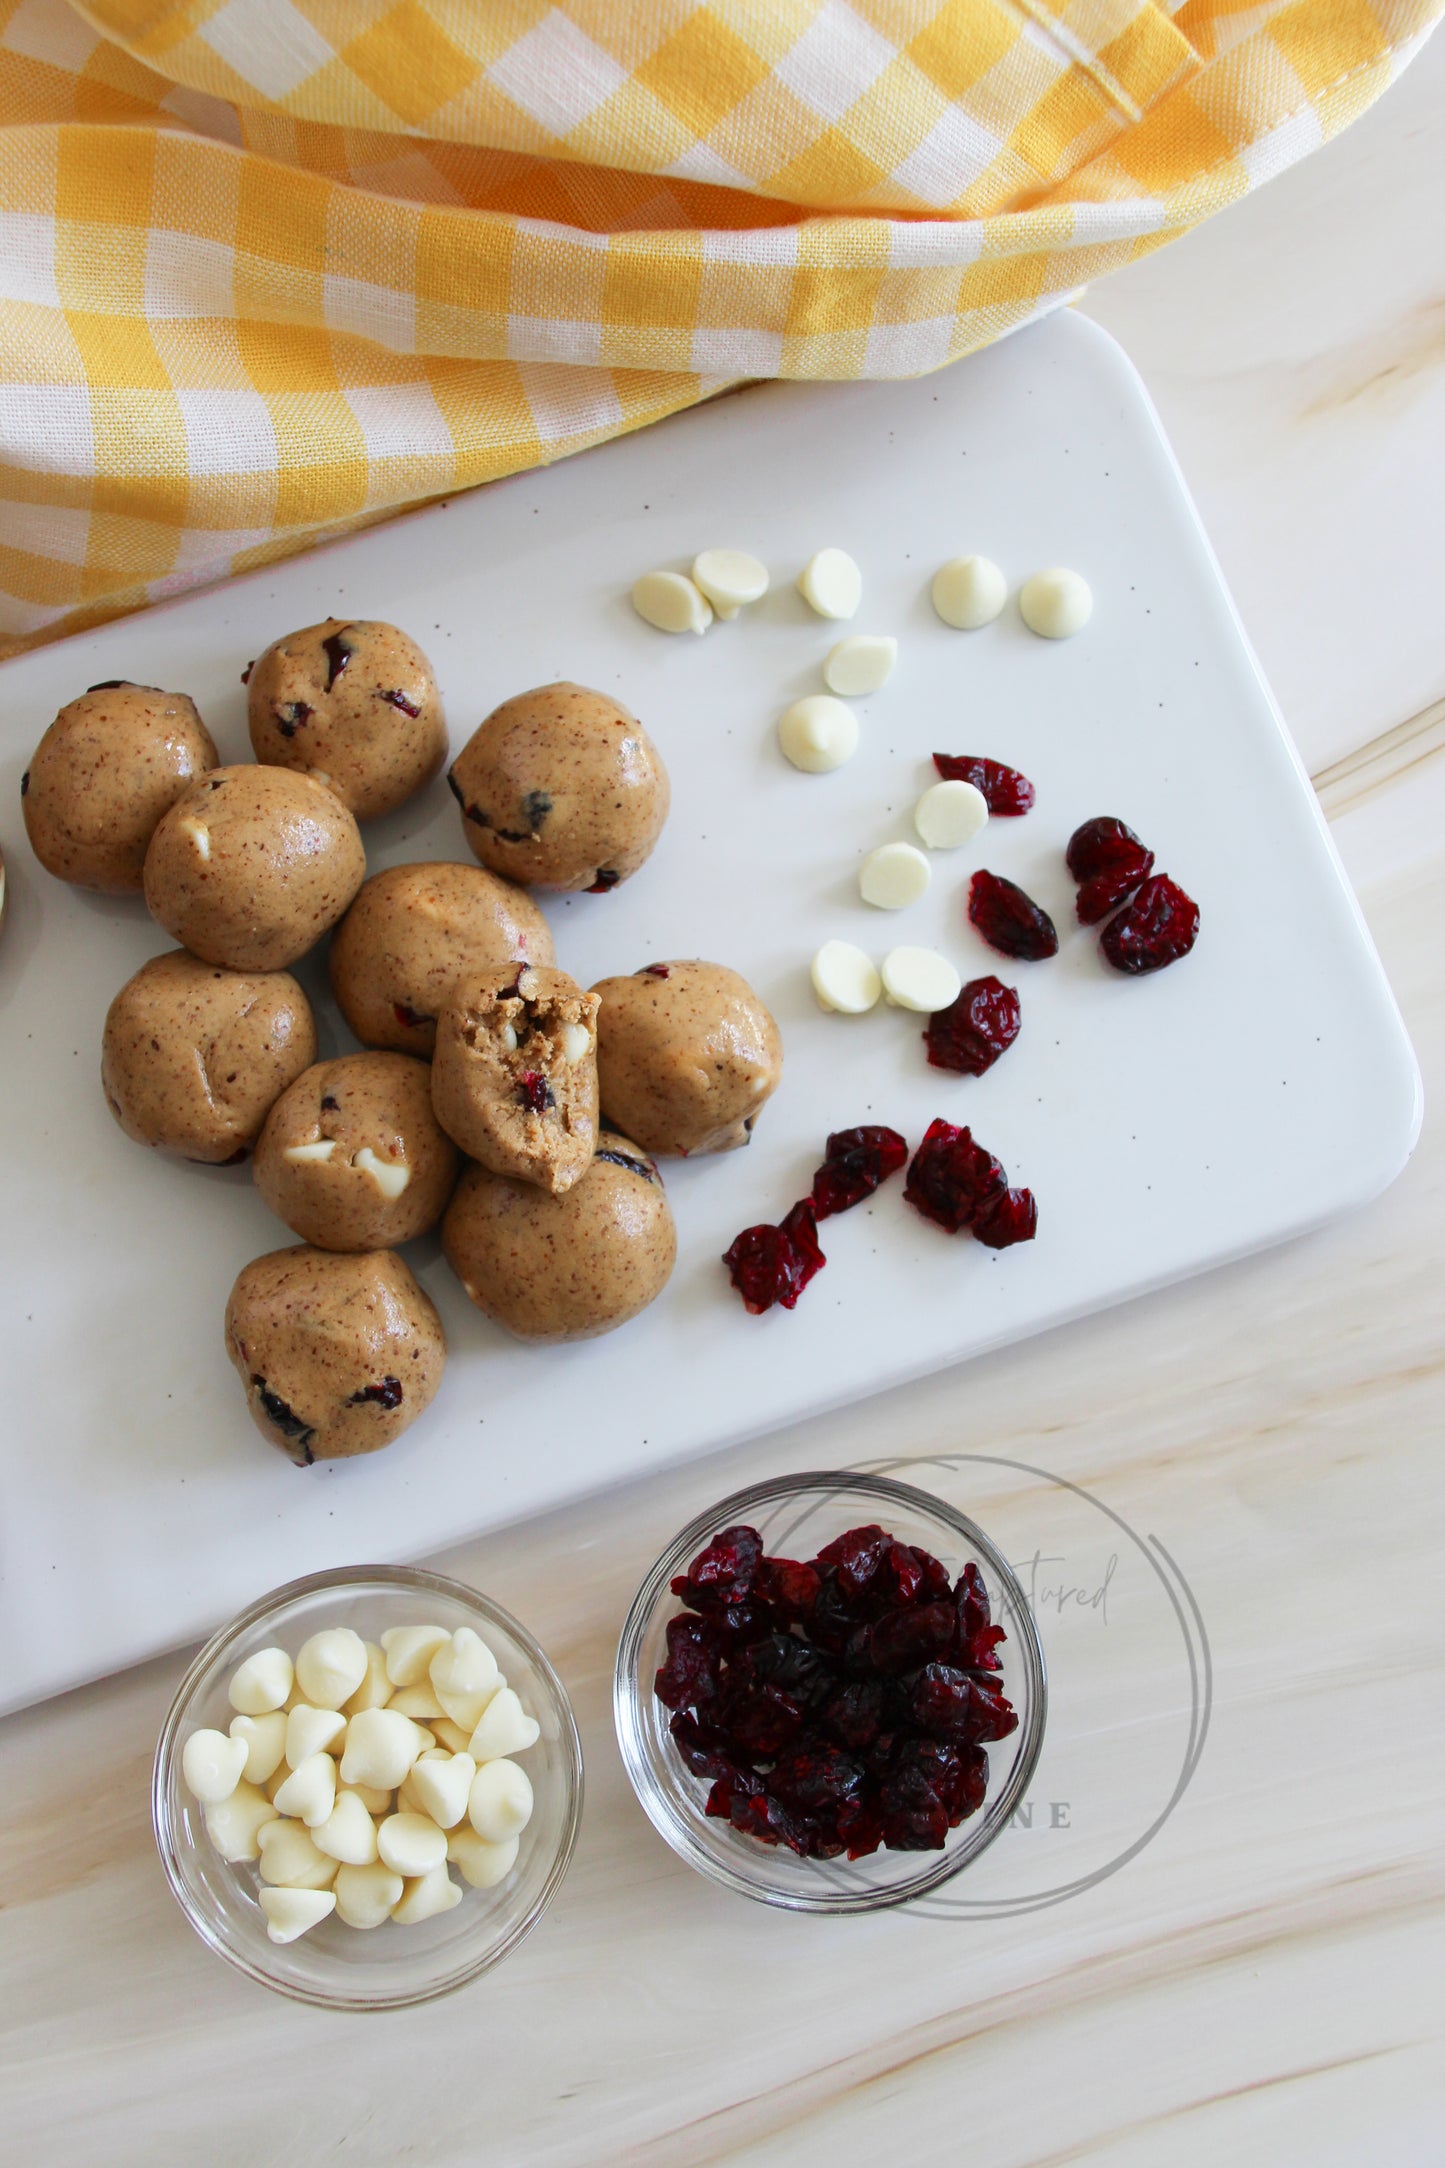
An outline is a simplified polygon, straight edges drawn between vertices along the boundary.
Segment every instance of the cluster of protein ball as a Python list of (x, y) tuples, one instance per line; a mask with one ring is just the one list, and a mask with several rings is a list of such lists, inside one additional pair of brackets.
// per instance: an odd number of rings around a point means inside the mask
[[(26, 829), (39, 861), (58, 878), (109, 894), (139, 893), (177, 947), (150, 960), (119, 991), (104, 1021), (101, 1082), (114, 1119), (134, 1141), (206, 1165), (251, 1159), (259, 1194), (301, 1242), (257, 1258), (240, 1272), (226, 1310), (225, 1343), (259, 1430), (300, 1464), (372, 1451), (395, 1439), (435, 1396), (446, 1355), (441, 1318), (395, 1248), (439, 1226), (446, 1256), (472, 1303), (521, 1340), (558, 1341), (604, 1334), (646, 1308), (671, 1276), (677, 1240), (656, 1157), (722, 1152), (743, 1144), (782, 1071), (775, 1021), (737, 973), (703, 961), (656, 962), (585, 990), (556, 966), (551, 933), (529, 890), (608, 893), (647, 861), (670, 808), (667, 770), (641, 723), (613, 698), (571, 683), (550, 684), (503, 702), (475, 731), (446, 773), (475, 863), (402, 864), (368, 878), (359, 823), (393, 810), (438, 777), (449, 752), (442, 704), (429, 660), (407, 635), (387, 623), (330, 619), (279, 639), (245, 671), (254, 764), (226, 765), (189, 697), (118, 680), (94, 686), (66, 706), (43, 736), (22, 784)], [(343, 1017), (366, 1051), (320, 1062), (312, 1005), (289, 968), (329, 934), (329, 982)]]

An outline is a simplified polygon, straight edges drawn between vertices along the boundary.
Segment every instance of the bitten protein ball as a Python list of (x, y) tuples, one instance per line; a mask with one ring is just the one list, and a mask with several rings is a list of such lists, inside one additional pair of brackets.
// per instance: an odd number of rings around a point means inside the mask
[(30, 843), (43, 867), (58, 878), (104, 893), (140, 893), (148, 844), (160, 819), (197, 777), (217, 767), (218, 752), (190, 697), (120, 680), (96, 685), (62, 708), (43, 736), (22, 781), (23, 814)]
[(448, 743), (442, 704), (429, 660), (407, 634), (385, 622), (330, 619), (286, 635), (257, 658), (248, 671), (248, 717), (251, 740), (258, 762), (318, 775), (361, 821), (397, 808), (441, 771)]
[(362, 1043), (430, 1058), (435, 1042), (437, 1016), (458, 976), (518, 961), (547, 966), (555, 961), (551, 931), (536, 904), (520, 889), (471, 863), (406, 863), (367, 879), (333, 936), (328, 959), (332, 988), (347, 1023)]
[(459, 1154), (436, 1120), (431, 1101), (430, 1074), (427, 1064), (397, 1053), (371, 1051), (313, 1065), (290, 1086), (272, 1108), (256, 1148), (253, 1170), (257, 1188), (269, 1208), (306, 1242), (328, 1250), (353, 1252), (389, 1248), (425, 1233), (439, 1221), (456, 1181)]
[(266, 766), (220, 767), (189, 788), (158, 824), (146, 855), (144, 884), (147, 906), (166, 931), (204, 961), (239, 970), (275, 970), (297, 960), (342, 916), (365, 876), (365, 854), (355, 819), (331, 790), (309, 777)]
[(465, 1153), (494, 1172), (536, 1184), (558, 1195), (573, 1185), (590, 1164), (597, 1133), (596, 999), (560, 970), (522, 965), (459, 978), (439, 1018), (431, 1081), (433, 1103), (439, 1122)]
[(101, 1074), (106, 1101), (125, 1134), (140, 1143), (206, 1164), (225, 1164), (253, 1147), (274, 1102), (315, 1059), (318, 1039), (310, 1006), (299, 984), (285, 972), (236, 973), (204, 963), (181, 949), (153, 958), (130, 979), (111, 1003), (103, 1031)]
[(588, 1171), (561, 1197), (473, 1166), (466, 1168), (442, 1227), (446, 1256), (472, 1302), (520, 1340), (550, 1342), (592, 1338), (613, 1330), (645, 1309), (665, 1287), (676, 1258), (676, 1233), (660, 1175), (650, 1156), (622, 1135), (603, 1130)]
[(446, 1342), (438, 1313), (400, 1258), (386, 1250), (348, 1256), (301, 1245), (266, 1254), (244, 1267), (232, 1290), (225, 1316), (225, 1350), (242, 1381), (251, 1417), (263, 1435), (299, 1465), (377, 1451), (400, 1435), (428, 1405), (441, 1382)]
[(662, 759), (637, 718), (609, 696), (563, 681), (518, 695), (494, 710), (453, 761), (447, 780), (461, 808), (467, 844), (484, 867), (522, 885), (569, 891), (606, 892), (634, 873), (648, 858), (665, 823), (671, 790)]
[(759, 1111), (778, 1084), (782, 1067), (782, 1041), (774, 1018), (744, 979), (727, 967), (699, 960), (652, 963), (634, 974), (605, 979), (592, 989), (600, 1001), (597, 1024), (599, 1083), (603, 1115), (655, 1155), (695, 1156), (735, 1149), (747, 1143)]

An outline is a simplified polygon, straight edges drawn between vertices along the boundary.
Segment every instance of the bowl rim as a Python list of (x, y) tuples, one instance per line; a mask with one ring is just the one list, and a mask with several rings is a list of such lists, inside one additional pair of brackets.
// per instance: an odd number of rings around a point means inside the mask
[[(152, 1830), (167, 1882), (188, 1923), (206, 1946), (260, 1986), (302, 2004), (357, 2015), (418, 2006), (457, 1991), (499, 1963), (531, 1933), (549, 1907), (570, 1866), (579, 1835), (585, 1791), (585, 1772), (580, 1735), (570, 1697), (549, 1657), (530, 1631), (498, 1602), (468, 1584), (421, 1566), (363, 1564), (331, 1569), (296, 1578), (257, 1598), (207, 1639), (185, 1671), (162, 1724), (152, 1765), (151, 1794)], [(398, 1993), (380, 1989), (358, 2001), (276, 1976), (221, 1934), (212, 1919), (196, 1907), (181, 1877), (168, 1802), (168, 1779), (191, 1696), (216, 1658), (249, 1629), (306, 1596), (377, 1583), (441, 1595), (472, 1610), (514, 1637), (550, 1689), (561, 1718), (560, 1742), (572, 1772), (571, 1805), (547, 1876), (532, 1907), (497, 1944), (433, 1983)]]
[[(1042, 1641), (1021, 1581), (994, 1542), (972, 1519), (935, 1494), (914, 1485), (862, 1471), (824, 1469), (765, 1479), (728, 1495), (687, 1523), (657, 1557), (636, 1591), (620, 1634), (613, 1683), (614, 1726), (628, 1779), (651, 1824), (680, 1858), (715, 1884), (759, 1902), (797, 1912), (834, 1915), (865, 1913), (904, 1906), (934, 1891), (977, 1859), (1002, 1831), (1033, 1776), (1042, 1748), (1048, 1712), (1047, 1670)], [(1026, 1729), (1008, 1780), (978, 1815), (972, 1838), (935, 1855), (913, 1855), (931, 1861), (910, 1883), (895, 1888), (868, 1886), (849, 1891), (821, 1884), (816, 1893), (770, 1886), (719, 1859), (697, 1839), (700, 1802), (684, 1813), (686, 1771), (678, 1764), (675, 1784), (659, 1786), (641, 1745), (644, 1695), (636, 1674), (643, 1637), (677, 1567), (720, 1526), (747, 1519), (751, 1510), (794, 1497), (832, 1494), (863, 1496), (943, 1523), (997, 1579), (994, 1594), (1004, 1593), (1018, 1628), (1016, 1639), (1028, 1679), (1029, 1703)], [(760, 1867), (769, 1855), (759, 1845)], [(840, 1863), (815, 1862), (821, 1868)]]

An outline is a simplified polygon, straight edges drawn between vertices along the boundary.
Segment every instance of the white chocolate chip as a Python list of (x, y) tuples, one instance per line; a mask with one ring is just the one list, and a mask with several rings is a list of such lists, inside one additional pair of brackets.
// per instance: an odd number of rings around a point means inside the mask
[(460, 1886), (452, 1881), (444, 1862), (426, 1874), (406, 1883), (404, 1895), (392, 1908), (391, 1919), (402, 1925), (418, 1924), (428, 1919), (451, 1910), (462, 1901), (463, 1892)]
[(500, 1028), (498, 1036), (503, 1049), (508, 1052), (515, 1052), (519, 1044), (518, 1034), (513, 1026), (509, 1023), (503, 1023)]
[(898, 910), (915, 903), (927, 891), (931, 878), (931, 869), (925, 856), (911, 844), (896, 842), (876, 848), (864, 861), (859, 874), (860, 893), (864, 901), (879, 909)]
[(359, 1687), (369, 1668), (364, 1641), (351, 1628), (328, 1628), (310, 1637), (297, 1653), (295, 1669), (296, 1680), (305, 1698), (313, 1707), (338, 1709)]
[(891, 1005), (922, 1013), (934, 1013), (949, 1006), (958, 998), (962, 984), (961, 977), (951, 961), (936, 951), (919, 947), (898, 947), (885, 956), (881, 972), (886, 999)]
[(564, 1063), (569, 1066), (574, 1066), (586, 1057), (592, 1046), (592, 1035), (585, 1025), (576, 1022), (564, 1025), (561, 1034), (561, 1046)]
[(267, 1797), (274, 1802), (276, 1794), (284, 1783), (288, 1780), (291, 1772), (285, 1761), (284, 1756), (270, 1777), (264, 1780), (262, 1787)]
[(182, 1773), (187, 1786), (195, 1798), (204, 1804), (219, 1804), (231, 1796), (242, 1779), (248, 1756), (247, 1742), (210, 1728), (202, 1728), (192, 1733), (186, 1741), (182, 1755)]
[(915, 808), (914, 819), (917, 832), (929, 849), (946, 850), (957, 848), (970, 841), (985, 827), (988, 819), (988, 806), (983, 794), (971, 783), (961, 780), (946, 780), (934, 784), (922, 794)]
[(257, 1716), (282, 1708), (293, 1690), (294, 1670), (291, 1657), (283, 1648), (272, 1646), (256, 1651), (240, 1665), (230, 1681), (228, 1697), (233, 1708), (246, 1715)]
[(1093, 600), (1090, 588), (1080, 574), (1066, 568), (1051, 568), (1035, 573), (1026, 581), (1019, 595), (1020, 614), (1030, 630), (1041, 637), (1056, 639), (1069, 637), (1081, 630), (1092, 614)]
[(430, 1726), (440, 1746), (454, 1753), (466, 1752), (469, 1748), (470, 1732), (446, 1717), (431, 1721)]
[(387, 1628), (381, 1635), (388, 1679), (395, 1688), (411, 1687), (427, 1680), (432, 1657), (451, 1637), (449, 1629), (433, 1622), (411, 1626)]
[(713, 610), (706, 596), (692, 580), (675, 572), (661, 570), (644, 574), (634, 584), (630, 593), (634, 608), (646, 622), (667, 633), (704, 632), (712, 622)]
[(286, 1148), (282, 1156), (289, 1162), (296, 1164), (326, 1163), (337, 1149), (336, 1139), (321, 1139), (313, 1142), (305, 1142)]
[(1001, 614), (1007, 597), (1007, 584), (1001, 569), (987, 558), (972, 555), (953, 558), (944, 564), (935, 575), (931, 591), (934, 610), (945, 623), (957, 629), (974, 630), (992, 622)]
[(433, 1871), (446, 1862), (446, 1833), (426, 1815), (412, 1812), (399, 1812), (383, 1820), (376, 1831), (379, 1856), (386, 1865), (406, 1877), (416, 1877)]
[(891, 636), (855, 635), (838, 642), (829, 652), (823, 667), (824, 679), (833, 693), (845, 696), (865, 696), (879, 690), (892, 674), (897, 658), (897, 640)]
[(280, 1815), (299, 1816), (310, 1828), (325, 1821), (333, 1810), (337, 1788), (337, 1765), (330, 1755), (318, 1751), (300, 1763), (274, 1793), (274, 1803)]
[(446, 1715), (470, 1734), (480, 1719), (484, 1707), (498, 1687), (500, 1676), (494, 1654), (472, 1628), (462, 1627), (433, 1655), (430, 1666), (430, 1682)]
[(232, 1719), (228, 1730), (232, 1739), (245, 1741), (246, 1758), (243, 1777), (252, 1784), (263, 1785), (281, 1764), (284, 1756), (287, 1717), (279, 1709), (257, 1717), (238, 1715)]
[(319, 1848), (314, 1836), (299, 1822), (288, 1819), (278, 1819), (265, 1824), (258, 1834), (261, 1880), (269, 1885), (313, 1889), (329, 1888), (334, 1881), (338, 1862)]
[(277, 1818), (277, 1810), (261, 1789), (242, 1781), (225, 1801), (205, 1806), (203, 1813), (207, 1832), (221, 1859), (231, 1863), (254, 1860), (258, 1855), (258, 1834), (261, 1829)]
[(363, 1785), (390, 1791), (403, 1782), (426, 1741), (417, 1723), (388, 1707), (362, 1711), (349, 1723), (345, 1750), (340, 1765), (341, 1782), (347, 1786)]
[(319, 1710), (302, 1703), (291, 1709), (286, 1718), (285, 1759), (293, 1771), (314, 1754), (326, 1752), (340, 1739), (347, 1729), (347, 1719), (337, 1710)]
[(363, 1146), (352, 1157), (352, 1166), (369, 1175), (387, 1201), (395, 1201), (405, 1190), (411, 1178), (411, 1169), (404, 1161), (398, 1162), (381, 1159), (369, 1146)]
[(448, 1859), (459, 1867), (465, 1880), (474, 1888), (487, 1889), (494, 1887), (512, 1870), (518, 1854), (518, 1839), (515, 1835), (499, 1843), (492, 1843), (478, 1836), (468, 1824), (453, 1828), (448, 1837)]
[(742, 607), (760, 599), (768, 591), (769, 577), (766, 567), (754, 556), (738, 549), (714, 549), (704, 550), (693, 560), (692, 581), (712, 605), (720, 619), (732, 619)]
[(852, 709), (830, 695), (809, 695), (791, 704), (780, 717), (778, 731), (781, 750), (793, 766), (807, 773), (829, 773), (851, 758), (859, 742), (859, 725)]
[(427, 1725), (434, 1719), (443, 1719), (443, 1713), (428, 1682), (401, 1688), (394, 1694), (388, 1706), (397, 1712)]
[(366, 1802), (356, 1791), (344, 1789), (338, 1792), (331, 1815), (312, 1832), (312, 1841), (319, 1851), (332, 1861), (350, 1865), (368, 1865), (377, 1858), (376, 1828)]
[(419, 1759), (408, 1780), (407, 1787), (414, 1810), (426, 1814), (442, 1830), (453, 1828), (466, 1814), (477, 1763), (469, 1751)]
[(850, 619), (855, 615), (861, 599), (861, 573), (855, 561), (840, 548), (826, 548), (811, 558), (797, 581), (798, 591), (818, 615), (833, 620)]
[(812, 984), (820, 1006), (826, 1010), (846, 1014), (862, 1014), (875, 1006), (881, 994), (881, 979), (873, 962), (860, 948), (840, 940), (832, 940), (823, 944), (814, 956), (811, 969)]
[(524, 1751), (535, 1743), (540, 1736), (540, 1724), (524, 1710), (515, 1690), (505, 1687), (495, 1694), (484, 1711), (472, 1735), (469, 1752), (476, 1763), (481, 1764)]
[(359, 1798), (371, 1816), (377, 1817), (393, 1811), (394, 1794), (392, 1790), (358, 1784), (350, 1788), (354, 1795)]
[(333, 1891), (267, 1887), (258, 1892), (261, 1906), (266, 1915), (268, 1939), (274, 1944), (286, 1944), (292, 1942), (315, 1926), (338, 1906)]
[(176, 825), (189, 835), (198, 856), (204, 861), (209, 861), (211, 855), (209, 830), (202, 824), (192, 819), (181, 819)]
[(348, 1926), (363, 1930), (379, 1927), (389, 1918), (392, 1910), (403, 1894), (403, 1878), (378, 1860), (368, 1865), (341, 1865), (336, 1877), (335, 1895), (337, 1914)]
[(348, 1718), (363, 1710), (387, 1705), (391, 1695), (391, 1682), (387, 1673), (383, 1648), (374, 1642), (367, 1640), (363, 1644), (367, 1654), (367, 1671), (356, 1691), (342, 1706), (343, 1712)]
[(472, 1784), (468, 1806), (468, 1815), (473, 1830), (488, 1842), (498, 1844), (518, 1835), (530, 1819), (533, 1807), (533, 1790), (525, 1771), (507, 1758), (488, 1762), (479, 1768)]

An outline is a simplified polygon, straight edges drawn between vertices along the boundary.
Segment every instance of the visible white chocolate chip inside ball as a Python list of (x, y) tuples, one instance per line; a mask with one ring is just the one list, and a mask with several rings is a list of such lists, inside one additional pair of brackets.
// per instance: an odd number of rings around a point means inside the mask
[(370, 1146), (363, 1146), (353, 1154), (351, 1165), (369, 1175), (384, 1198), (391, 1203), (405, 1191), (411, 1179), (411, 1168), (403, 1161), (386, 1160), (379, 1157)]
[(287, 1161), (296, 1164), (323, 1164), (330, 1160), (337, 1148), (336, 1139), (319, 1139), (314, 1141), (299, 1143), (285, 1148), (283, 1155)]
[(876, 908), (890, 910), (903, 909), (919, 900), (929, 887), (932, 871), (924, 854), (908, 843), (893, 842), (879, 847), (868, 855), (860, 869), (859, 886), (863, 900)]

